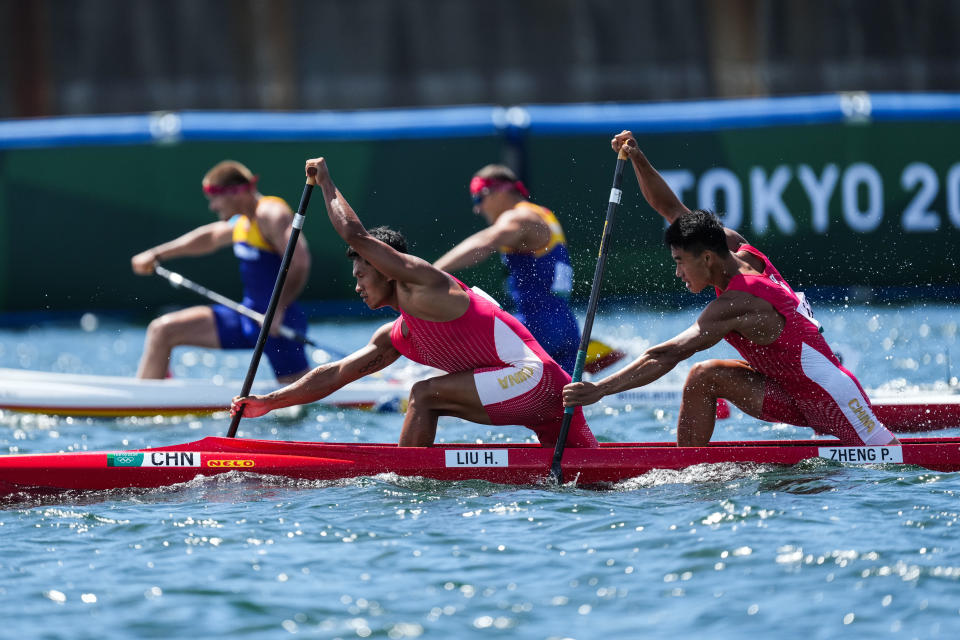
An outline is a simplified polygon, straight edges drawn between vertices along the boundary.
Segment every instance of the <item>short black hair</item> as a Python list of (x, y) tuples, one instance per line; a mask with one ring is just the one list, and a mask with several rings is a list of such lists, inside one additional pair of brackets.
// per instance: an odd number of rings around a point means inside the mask
[(711, 212), (700, 209), (679, 215), (665, 232), (664, 239), (665, 243), (668, 247), (682, 249), (698, 256), (705, 250), (710, 250), (722, 256), (729, 254), (729, 249), (724, 226), (717, 216)]
[[(369, 235), (391, 247), (401, 253), (408, 253), (406, 238), (402, 233), (386, 226), (379, 226), (368, 230)], [(351, 259), (354, 259), (361, 256), (353, 248), (348, 246), (346, 256)]]

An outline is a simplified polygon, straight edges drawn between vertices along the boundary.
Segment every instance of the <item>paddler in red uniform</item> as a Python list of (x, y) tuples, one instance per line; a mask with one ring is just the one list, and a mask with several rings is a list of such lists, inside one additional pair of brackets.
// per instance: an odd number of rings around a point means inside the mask
[[(434, 441), (439, 416), (451, 416), (486, 425), (522, 425), (534, 431), (543, 446), (555, 445), (564, 410), (559, 397), (562, 389), (571, 379), (516, 318), (502, 310), (492, 299), (418, 257), (406, 253), (406, 242), (398, 232), (382, 227), (368, 231), (332, 181), (325, 159), (307, 160), (308, 175), (314, 168), (333, 227), (349, 246), (347, 254), (352, 260), (357, 293), (371, 309), (393, 307), (401, 316), (378, 329), (365, 347), (338, 361), (318, 367), (294, 383), (270, 394), (235, 398), (231, 408), (235, 414), (243, 405), (245, 417), (256, 417), (278, 408), (316, 401), (355, 380), (385, 368), (403, 355), (414, 361), (448, 372), (413, 384), (399, 442), (401, 446), (430, 446)], [(567, 447), (594, 447), (598, 445), (579, 408), (574, 416), (567, 442)]]
[(763, 253), (751, 246), (735, 230), (724, 228), (717, 216), (705, 211), (691, 211), (683, 205), (638, 147), (632, 132), (624, 131), (611, 140), (615, 153), (625, 147), (646, 201), (671, 224), (664, 235), (676, 265), (676, 274), (693, 294), (713, 285), (717, 296), (690, 327), (670, 340), (651, 348), (625, 368), (596, 383), (583, 382), (567, 385), (562, 394), (567, 407), (594, 403), (607, 395), (652, 383), (687, 358), (725, 339), (739, 351), (744, 360), (708, 360), (692, 366), (685, 382), (677, 428), (677, 443), (682, 446), (706, 445), (714, 432), (717, 399), (724, 397), (750, 416), (766, 421), (810, 427), (850, 445), (885, 445), (899, 442), (879, 420), (857, 379), (840, 363), (820, 333), (820, 327), (802, 293), (795, 293)]
[[(285, 201), (278, 197), (261, 195), (257, 189), (257, 177), (242, 163), (226, 160), (212, 167), (202, 179), (203, 191), (209, 202), (209, 209), (217, 214), (218, 220), (195, 229), (175, 239), (137, 254), (131, 260), (133, 271), (140, 275), (152, 275), (158, 262), (180, 257), (205, 255), (231, 245), (239, 263), (244, 290), (243, 305), (261, 313), (266, 311), (279, 270), (282, 255), (292, 229), (293, 213)], [(172, 348), (179, 345), (229, 349), (254, 348), (261, 328), (251, 319), (221, 304), (190, 307), (163, 315), (149, 324), (137, 378), (162, 379), (167, 375)], [(306, 333), (308, 320), (296, 300), (308, 281), (311, 259), (305, 240), (301, 235), (296, 246), (275, 316), (274, 327), (286, 326), (301, 333)], [(270, 335), (264, 349), (279, 382), (285, 383), (295, 380), (309, 370), (303, 344), (280, 336)]]

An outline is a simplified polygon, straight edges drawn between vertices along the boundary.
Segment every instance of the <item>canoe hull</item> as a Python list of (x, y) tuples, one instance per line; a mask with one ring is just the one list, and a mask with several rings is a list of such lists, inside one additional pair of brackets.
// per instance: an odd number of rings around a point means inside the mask
[[(206, 437), (199, 441), (172, 446), (130, 451), (13, 455), (0, 457), (0, 492), (8, 494), (19, 491), (92, 491), (133, 488), (157, 488), (230, 472), (245, 472), (295, 480), (335, 480), (388, 473), (447, 481), (480, 480), (495, 483), (521, 485), (543, 483), (548, 478), (553, 449), (533, 445), (452, 445), (402, 448), (392, 444), (312, 443)], [(855, 464), (908, 464), (945, 472), (960, 471), (960, 438), (912, 438), (897, 447), (843, 447), (824, 440), (721, 442), (699, 447), (680, 447), (670, 443), (606, 443), (595, 449), (567, 449), (563, 459), (564, 480), (588, 487), (609, 485), (642, 475), (654, 469), (682, 469), (696, 465), (716, 463), (790, 465), (817, 458)]]
[(878, 396), (871, 399), (876, 415), (888, 428), (897, 433), (912, 433), (960, 427), (960, 394), (902, 394), (894, 396)]

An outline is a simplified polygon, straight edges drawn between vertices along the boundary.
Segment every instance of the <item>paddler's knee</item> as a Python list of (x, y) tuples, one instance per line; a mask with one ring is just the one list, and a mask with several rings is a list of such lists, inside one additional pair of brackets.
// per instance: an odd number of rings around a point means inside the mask
[(175, 346), (180, 343), (181, 335), (184, 331), (184, 325), (179, 319), (171, 316), (171, 314), (166, 314), (153, 319), (148, 325), (146, 333), (147, 339), (156, 344), (171, 346)]
[(708, 360), (693, 364), (688, 373), (685, 383), (685, 388), (694, 388), (701, 392), (706, 391), (715, 391), (718, 384), (720, 369), (714, 360)]
[(416, 381), (411, 387), (408, 402), (408, 410), (429, 408), (431, 398), (435, 398), (438, 395), (430, 379)]

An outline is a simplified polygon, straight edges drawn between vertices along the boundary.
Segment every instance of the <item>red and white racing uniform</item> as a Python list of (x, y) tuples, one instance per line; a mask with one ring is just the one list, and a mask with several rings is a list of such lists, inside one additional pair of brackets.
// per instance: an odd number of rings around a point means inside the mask
[[(451, 321), (434, 322), (414, 317), (400, 309), (401, 315), (394, 323), (390, 336), (394, 347), (402, 354), (413, 361), (449, 372), (473, 371), (477, 393), (493, 425), (522, 425), (535, 432), (542, 446), (555, 446), (558, 437), (564, 410), (560, 391), (572, 379), (546, 352), (522, 324), (485, 295), (481, 295), (454, 278), (471, 299), (466, 313)], [(572, 417), (566, 447), (597, 447), (597, 441), (587, 425), (581, 408), (577, 407)], [(403, 325), (407, 327), (407, 336), (403, 335)]]
[[(780, 336), (770, 345), (759, 345), (732, 331), (724, 337), (742, 356), (751, 367), (766, 378), (764, 399), (761, 420), (811, 427), (819, 432), (836, 436), (843, 444), (862, 445), (881, 445), (893, 440), (893, 434), (877, 419), (870, 402), (856, 377), (842, 365), (820, 333), (820, 328), (803, 294), (794, 292), (764, 254), (750, 245), (741, 245), (737, 251), (746, 251), (761, 259), (765, 265), (762, 275), (735, 275), (725, 290), (743, 291), (769, 302), (786, 321)], [(718, 296), (724, 291), (717, 289)]]

